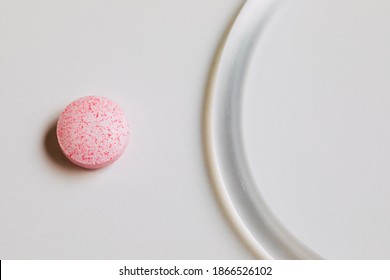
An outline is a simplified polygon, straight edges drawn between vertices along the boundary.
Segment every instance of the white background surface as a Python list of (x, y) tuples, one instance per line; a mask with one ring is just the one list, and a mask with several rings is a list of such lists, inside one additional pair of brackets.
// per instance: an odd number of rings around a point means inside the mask
[[(50, 1), (0, 0), (0, 117), (2, 121), (1, 145), (2, 155), (0, 170), (0, 259), (52, 259), (126, 259), (237, 258), (244, 259), (252, 257), (238, 238), (224, 217), (217, 203), (208, 179), (203, 157), (201, 134), (201, 113), (209, 69), (222, 36), (243, 1), (236, 0), (190, 1), (175, 0), (157, 1), (85, 1)], [(54, 141), (53, 129), (57, 118), (62, 109), (75, 98), (90, 94), (105, 95), (120, 104), (128, 116), (131, 126), (131, 141), (125, 154), (113, 166), (92, 172), (72, 167), (59, 153)]]
[[(0, 0), (0, 116), (3, 127), (0, 139), (2, 158), (0, 169), (0, 259), (245, 259), (253, 257), (240, 240), (224, 216), (208, 179), (202, 145), (202, 112), (209, 72), (224, 33), (244, 1), (235, 0), (97, 1)], [(290, 232), (321, 256), (328, 258), (389, 258), (389, 171), (389, 69), (389, 1), (341, 0), (293, 1), (276, 12), (259, 41), (246, 76), (243, 109), (243, 136), (249, 164), (260, 191), (268, 205)], [(126, 153), (113, 165), (99, 171), (87, 171), (71, 165), (58, 150), (54, 128), (59, 114), (73, 99), (92, 94), (103, 95), (117, 102), (127, 114), (131, 128), (131, 140)]]

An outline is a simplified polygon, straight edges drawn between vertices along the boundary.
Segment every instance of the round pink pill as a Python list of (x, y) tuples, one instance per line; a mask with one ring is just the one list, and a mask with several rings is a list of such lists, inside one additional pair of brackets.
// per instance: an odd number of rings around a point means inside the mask
[(90, 169), (97, 169), (109, 165), (120, 157), (123, 153), (127, 145), (129, 136), (129, 126), (125, 115), (119, 106), (107, 98), (98, 96), (87, 96), (76, 100), (69, 104), (61, 114), (57, 124), (57, 136), (60, 148), (69, 160), (79, 166)]

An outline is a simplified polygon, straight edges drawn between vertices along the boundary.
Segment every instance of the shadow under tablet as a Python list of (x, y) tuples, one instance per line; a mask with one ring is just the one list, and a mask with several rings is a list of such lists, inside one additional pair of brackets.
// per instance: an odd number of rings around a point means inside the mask
[(76, 172), (90, 171), (90, 170), (82, 168), (70, 162), (65, 156), (62, 152), (58, 142), (56, 131), (57, 125), (57, 121), (53, 121), (45, 133), (44, 142), (44, 149), (51, 161), (59, 167), (66, 170)]

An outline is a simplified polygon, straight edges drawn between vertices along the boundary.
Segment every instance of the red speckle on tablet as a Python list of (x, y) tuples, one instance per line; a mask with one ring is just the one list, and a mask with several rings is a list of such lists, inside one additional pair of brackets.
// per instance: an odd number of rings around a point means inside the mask
[(127, 145), (129, 136), (129, 126), (125, 115), (119, 106), (107, 98), (98, 96), (87, 96), (76, 100), (69, 104), (61, 114), (57, 124), (57, 136), (60, 147), (67, 158), (72, 162), (82, 167), (90, 169), (97, 169), (109, 165), (120, 157), (123, 153)]

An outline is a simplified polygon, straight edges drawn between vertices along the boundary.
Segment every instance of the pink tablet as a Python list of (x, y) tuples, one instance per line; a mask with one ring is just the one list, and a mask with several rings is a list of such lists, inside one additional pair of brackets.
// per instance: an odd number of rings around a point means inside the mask
[(82, 167), (90, 169), (97, 169), (109, 165), (120, 157), (123, 153), (127, 145), (129, 136), (129, 126), (125, 115), (119, 106), (112, 101), (104, 97), (98, 96), (87, 96), (76, 100), (69, 104), (61, 114), (57, 124), (57, 136), (60, 147), (67, 158), (72, 162)]

